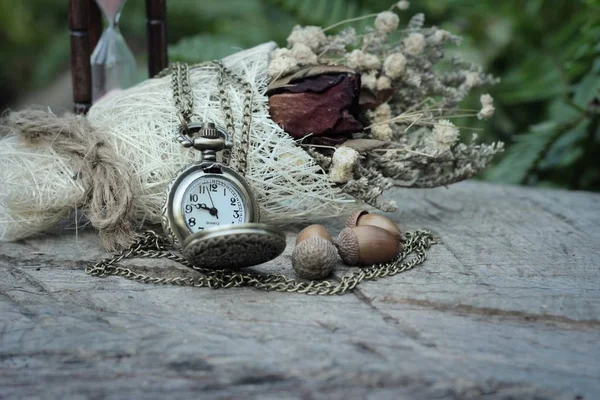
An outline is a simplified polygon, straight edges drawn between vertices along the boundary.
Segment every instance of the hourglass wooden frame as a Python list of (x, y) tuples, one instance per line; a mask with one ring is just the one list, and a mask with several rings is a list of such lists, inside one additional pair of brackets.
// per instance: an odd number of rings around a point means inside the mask
[[(74, 107), (74, 112), (86, 114), (92, 103), (92, 83), (90, 57), (103, 31), (102, 16), (100, 9), (94, 0), (69, 0), (69, 19), (71, 50), (71, 63)], [(146, 0), (148, 59), (148, 67), (149, 77), (154, 76), (168, 65), (167, 49), (166, 24), (166, 0)]]

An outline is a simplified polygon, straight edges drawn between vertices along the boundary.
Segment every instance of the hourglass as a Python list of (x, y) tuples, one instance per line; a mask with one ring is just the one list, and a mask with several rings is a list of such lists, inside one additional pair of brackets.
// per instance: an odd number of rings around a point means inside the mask
[(103, 32), (94, 51), (91, 56), (92, 88), (92, 100), (94, 102), (111, 91), (126, 88), (134, 84), (136, 79), (136, 62), (134, 56), (126, 43), (119, 30), (118, 25), (120, 15), (123, 7), (127, 0), (96, 0), (105, 17), (108, 22), (108, 25)]

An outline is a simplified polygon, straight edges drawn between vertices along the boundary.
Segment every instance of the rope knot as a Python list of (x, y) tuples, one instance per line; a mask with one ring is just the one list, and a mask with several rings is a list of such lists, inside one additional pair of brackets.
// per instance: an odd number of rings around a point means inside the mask
[(105, 248), (109, 250), (126, 247), (134, 241), (137, 237), (132, 228), (134, 202), (138, 188), (132, 175), (131, 169), (109, 144), (103, 132), (91, 126), (86, 118), (68, 113), (60, 117), (48, 111), (39, 109), (27, 109), (22, 111), (10, 113), (7, 117), (7, 125), (30, 146), (43, 146), (52, 148), (58, 155), (66, 158), (73, 171), (73, 179), (82, 182), (85, 192), (80, 204), (74, 204), (73, 207), (81, 207), (94, 227), (98, 229)]

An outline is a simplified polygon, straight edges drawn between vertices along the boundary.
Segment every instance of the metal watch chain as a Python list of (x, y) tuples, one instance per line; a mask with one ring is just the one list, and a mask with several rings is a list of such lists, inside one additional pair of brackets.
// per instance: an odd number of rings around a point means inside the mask
[[(215, 270), (196, 267), (181, 256), (168, 250), (169, 243), (166, 239), (152, 231), (148, 231), (130, 247), (115, 255), (86, 268), (85, 272), (96, 277), (119, 276), (131, 280), (144, 283), (197, 287), (208, 287), (214, 289), (238, 287), (251, 287), (262, 290), (284, 292), (292, 292), (313, 295), (341, 295), (352, 290), (362, 282), (395, 275), (409, 270), (423, 263), (427, 257), (427, 249), (437, 242), (433, 235), (429, 231), (417, 230), (413, 232), (407, 232), (403, 250), (395, 259), (387, 263), (377, 264), (342, 277), (339, 282), (323, 281), (299, 281), (283, 275), (256, 273), (244, 273), (228, 270)], [(179, 277), (167, 278), (138, 273), (129, 268), (118, 265), (121, 260), (130, 258), (168, 259), (182, 264), (200, 273), (199, 277)]]
[[(168, 240), (153, 231), (148, 231), (137, 239), (130, 247), (85, 269), (86, 274), (98, 277), (118, 276), (131, 280), (146, 283), (212, 288), (251, 287), (263, 290), (283, 292), (293, 292), (314, 295), (340, 295), (352, 290), (363, 281), (392, 276), (411, 269), (423, 263), (427, 256), (426, 250), (437, 241), (430, 232), (421, 230), (407, 233), (403, 251), (392, 261), (371, 266), (345, 276), (338, 282), (322, 281), (299, 281), (282, 275), (255, 273), (244, 273), (228, 270), (217, 270), (202, 268), (193, 265), (180, 255), (169, 250)], [(252, 116), (252, 90), (250, 84), (225, 67), (218, 61), (194, 65), (190, 68), (213, 66), (218, 70), (218, 84), (219, 98), (225, 119), (226, 130), (232, 133), (236, 131), (229, 97), (225, 85), (225, 80), (235, 83), (242, 88), (244, 96), (242, 125), (239, 140), (234, 139), (233, 152), (224, 151), (223, 162), (238, 170), (242, 175), (246, 174)], [(193, 139), (187, 135), (187, 127), (193, 117), (193, 96), (189, 76), (189, 68), (186, 64), (176, 63), (157, 76), (164, 76), (171, 72), (173, 96), (182, 128), (177, 138), (184, 147), (193, 147)], [(168, 259), (184, 265), (200, 273), (199, 277), (179, 277), (167, 278), (143, 274), (119, 265), (122, 260), (132, 258)]]
[[(247, 157), (250, 141), (250, 133), (252, 118), (252, 89), (249, 83), (227, 68), (219, 61), (194, 65), (190, 68), (209, 66), (215, 67), (218, 72), (218, 79), (217, 83), (221, 108), (224, 114), (226, 132), (232, 133), (234, 155), (228, 150), (223, 150), (223, 162), (229, 165), (245, 176), (247, 170)], [(177, 138), (184, 147), (191, 147), (193, 143), (192, 139), (186, 134), (193, 115), (193, 95), (190, 83), (189, 68), (185, 63), (174, 63), (171, 67), (172, 87), (174, 103), (177, 109), (183, 133), (179, 133)], [(239, 140), (236, 140), (234, 119), (230, 100), (225, 85), (226, 79), (235, 83), (242, 88), (244, 98), (243, 107), (242, 125)], [(160, 76), (169, 69), (166, 69)]]

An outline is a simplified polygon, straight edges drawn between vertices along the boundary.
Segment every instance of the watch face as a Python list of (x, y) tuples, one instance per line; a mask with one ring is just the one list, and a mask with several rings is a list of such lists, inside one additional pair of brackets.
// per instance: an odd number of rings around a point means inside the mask
[(234, 183), (226, 178), (218, 175), (207, 175), (199, 178), (193, 181), (186, 189), (184, 193), (181, 205), (182, 209), (181, 211), (187, 227), (193, 233), (220, 226), (247, 222), (248, 211), (246, 202), (239, 187)]

